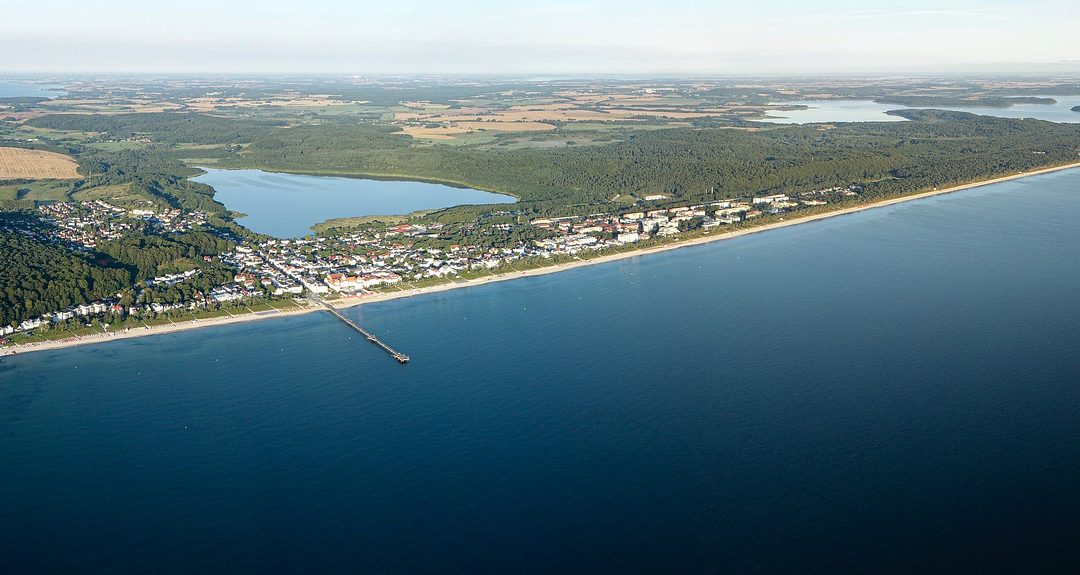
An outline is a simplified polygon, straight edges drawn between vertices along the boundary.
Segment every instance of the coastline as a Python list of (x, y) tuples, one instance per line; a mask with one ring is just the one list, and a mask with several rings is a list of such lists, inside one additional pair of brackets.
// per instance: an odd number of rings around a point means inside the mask
[[(717, 233), (652, 247), (614, 254), (610, 254), (518, 272), (510, 272), (474, 279), (453, 281), (433, 286), (380, 293), (363, 297), (350, 297), (330, 302), (337, 310), (365, 304), (392, 300), (522, 278), (555, 273), (580, 267), (599, 264), (734, 238), (887, 206), (1048, 173), (1080, 168), (1079, 161), (1073, 163), (972, 182), (951, 187), (887, 199), (863, 205), (804, 216), (754, 227)], [(59, 340), (16, 345), (0, 348), (0, 357), (104, 342), (185, 331), (194, 329), (325, 311), (322, 306), (310, 305), (305, 307), (283, 311), (250, 312), (226, 317), (184, 321), (150, 328), (136, 328), (125, 332), (105, 333)]]

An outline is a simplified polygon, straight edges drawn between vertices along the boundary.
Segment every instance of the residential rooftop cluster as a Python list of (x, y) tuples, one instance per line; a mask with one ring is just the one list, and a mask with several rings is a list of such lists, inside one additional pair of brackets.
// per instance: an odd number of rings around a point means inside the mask
[(38, 206), (39, 213), (57, 227), (55, 238), (67, 244), (93, 250), (99, 242), (114, 240), (134, 230), (148, 228), (150, 232), (169, 233), (178, 233), (191, 230), (206, 224), (207, 214), (202, 211), (184, 211), (175, 208), (161, 209), (139, 208), (125, 209), (100, 200), (46, 203)]
[[(417, 222), (358, 228), (337, 235), (296, 239), (247, 240), (220, 256), (220, 261), (236, 271), (232, 279), (205, 292), (195, 292), (190, 301), (143, 301), (141, 305), (120, 306), (117, 298), (55, 312), (22, 323), (16, 330), (34, 329), (45, 323), (112, 313), (133, 314), (191, 309), (268, 294), (290, 298), (309, 292), (318, 295), (364, 296), (382, 288), (434, 278), (453, 278), (468, 272), (514, 269), (515, 262), (566, 256), (578, 257), (581, 253), (620, 247), (654, 238), (673, 237), (688, 231), (732, 225), (763, 216), (828, 203), (829, 199), (859, 194), (857, 185), (804, 192), (793, 197), (781, 193), (683, 206), (644, 208), (623, 213), (525, 219), (518, 212), (498, 212), (481, 216), (474, 222), (459, 225)], [(130, 231), (144, 223), (148, 232), (167, 233), (187, 231), (206, 224), (206, 213), (198, 211), (127, 209), (98, 200), (41, 205), (39, 211), (55, 224), (55, 239), (86, 249)], [(172, 286), (198, 276), (202, 270), (194, 269), (147, 279), (134, 290)], [(651, 203), (670, 199), (662, 194), (650, 196)], [(39, 236), (42, 230), (20, 230)], [(7, 325), (0, 335), (14, 331)]]
[[(803, 193), (797, 199), (781, 194), (754, 197), (744, 201), (719, 201), (702, 204), (621, 213), (534, 219), (520, 223), (489, 223), (483, 226), (486, 232), (508, 234), (520, 227), (530, 227), (542, 232), (539, 239), (522, 239), (512, 242), (471, 243), (468, 238), (477, 236), (478, 224), (455, 228), (438, 223), (408, 223), (359, 229), (334, 236), (268, 240), (254, 245), (241, 245), (233, 252), (224, 254), (221, 259), (269, 284), (277, 295), (298, 294), (306, 290), (316, 294), (364, 295), (380, 288), (429, 278), (456, 277), (465, 272), (513, 268), (515, 262), (528, 258), (549, 258), (622, 246), (657, 237), (674, 236), (689, 230), (735, 224), (770, 213), (775, 214), (802, 207), (825, 204), (823, 200), (813, 198), (854, 192), (848, 187)], [(515, 216), (515, 212), (502, 212), (503, 216)]]

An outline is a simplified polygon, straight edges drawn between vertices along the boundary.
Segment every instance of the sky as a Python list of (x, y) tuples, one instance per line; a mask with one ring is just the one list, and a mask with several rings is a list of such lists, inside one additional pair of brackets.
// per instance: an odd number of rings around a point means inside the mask
[(209, 0), (0, 0), (0, 72), (299, 73), (392, 74), (761, 74), (1080, 71), (1080, 0), (955, 0), (888, 2), (869, 0), (765, 0), (734, 2), (719, 0), (534, 0), (529, 2), (480, 0), (305, 0), (301, 1)]

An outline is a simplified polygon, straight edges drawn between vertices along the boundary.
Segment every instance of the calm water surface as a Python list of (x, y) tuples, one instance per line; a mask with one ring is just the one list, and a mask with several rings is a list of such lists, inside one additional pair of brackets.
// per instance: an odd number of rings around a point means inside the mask
[(374, 215), (389, 215), (406, 214), (414, 211), (468, 204), (512, 203), (517, 200), (511, 196), (424, 182), (375, 180), (341, 177), (314, 176), (267, 172), (260, 170), (224, 170), (203, 168), (207, 173), (191, 179), (211, 186), (216, 190), (215, 198), (232, 210), (248, 214), (237, 222), (257, 232), (279, 237), (299, 237), (309, 234), (312, 225), (334, 218)]
[(549, 275), (355, 308), (346, 312), (414, 357), (404, 368), (324, 313), (19, 356), (0, 364), (0, 572), (622, 572), (1077, 572), (1080, 564), (1080, 278), (1080, 171), (1021, 180), (707, 245)]
[(0, 97), (43, 97), (54, 98), (66, 95), (61, 86), (18, 81), (0, 80)]
[[(770, 112), (768, 117), (758, 120), (773, 123), (792, 123), (799, 124), (823, 122), (892, 121), (906, 121), (903, 118), (886, 114), (888, 110), (910, 109), (910, 107), (895, 104), (879, 103), (868, 100), (806, 100), (804, 101), (774, 103), (774, 105), (807, 105), (809, 109), (799, 110)], [(1019, 104), (1004, 108), (986, 107), (965, 107), (933, 106), (933, 108), (966, 112), (974, 114), (1011, 118), (1033, 118), (1057, 122), (1073, 123), (1080, 122), (1080, 112), (1073, 112), (1071, 108), (1080, 104), (1080, 96), (1064, 96), (1052, 95), (1047, 97), (1055, 99), (1057, 103), (1049, 105), (1043, 104)]]
[(904, 107), (894, 104), (882, 104), (867, 100), (803, 100), (790, 102), (776, 102), (771, 105), (804, 105), (806, 109), (778, 111), (769, 112), (766, 117), (754, 120), (765, 122), (798, 124), (828, 122), (898, 122), (907, 120), (899, 116), (889, 115), (884, 112)]

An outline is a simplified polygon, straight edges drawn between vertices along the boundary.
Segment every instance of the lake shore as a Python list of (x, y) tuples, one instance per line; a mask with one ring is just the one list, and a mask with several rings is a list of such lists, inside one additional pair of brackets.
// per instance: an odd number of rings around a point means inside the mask
[[(348, 297), (329, 302), (337, 308), (342, 309), (370, 303), (381, 302), (497, 282), (555, 273), (580, 267), (599, 264), (749, 235), (877, 208), (1048, 173), (1080, 167), (1080, 161), (1069, 164), (1045, 168), (880, 201), (868, 204), (800, 217), (745, 229), (719, 232), (704, 236), (616, 254), (602, 255), (582, 260), (523, 271), (495, 274), (488, 277), (454, 281), (434, 286), (379, 293), (362, 297)], [(323, 307), (313, 303), (305, 307), (287, 310), (243, 313), (226, 317), (182, 321), (148, 328), (136, 328), (123, 331), (24, 344), (0, 348), (0, 356), (64, 348), (130, 338), (172, 333), (194, 329), (325, 311)]]

